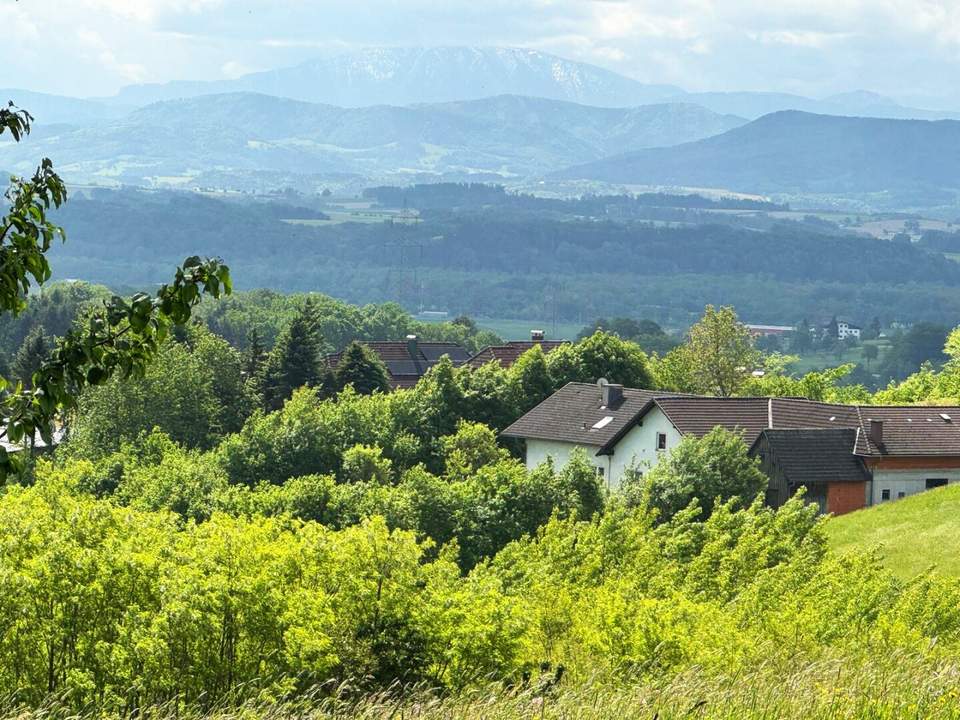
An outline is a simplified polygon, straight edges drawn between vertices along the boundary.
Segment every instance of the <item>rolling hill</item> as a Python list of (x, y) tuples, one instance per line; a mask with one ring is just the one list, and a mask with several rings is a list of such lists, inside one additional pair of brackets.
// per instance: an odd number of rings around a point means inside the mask
[(383, 105), (361, 108), (342, 108), (248, 93), (232, 93), (156, 103), (109, 122), (80, 127), (40, 126), (27, 144), (0, 146), (0, 166), (26, 173), (39, 155), (50, 154), (68, 179), (77, 182), (117, 181), (135, 185), (154, 184), (163, 178), (192, 182), (202, 176), (218, 178), (204, 184), (230, 185), (235, 179), (261, 173), (272, 174), (270, 182), (289, 185), (291, 176), (329, 177), (346, 174), (376, 179), (419, 173), (442, 176), (447, 174), (509, 176), (538, 174), (623, 151), (677, 143), (714, 135), (746, 122), (740, 118), (719, 115), (695, 105), (669, 104), (616, 109), (516, 96), (502, 96), (473, 101), (405, 107)]
[(723, 188), (748, 192), (860, 193), (960, 187), (960, 121), (926, 121), (826, 116), (794, 111), (776, 112), (714, 137), (672, 147), (634, 151), (557, 172), (559, 178), (596, 180), (629, 184), (650, 184)]
[(828, 520), (827, 530), (832, 548), (840, 552), (870, 550), (879, 547), (886, 565), (903, 579), (908, 579), (932, 566), (937, 573), (960, 578), (960, 485), (951, 485)]

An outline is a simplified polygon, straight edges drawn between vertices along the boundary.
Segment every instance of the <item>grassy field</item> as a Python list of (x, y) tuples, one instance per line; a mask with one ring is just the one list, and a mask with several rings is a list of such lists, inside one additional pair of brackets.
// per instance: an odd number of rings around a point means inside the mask
[(481, 328), (491, 330), (505, 340), (529, 340), (531, 330), (540, 329), (544, 331), (548, 340), (565, 339), (574, 340), (584, 325), (579, 323), (558, 322), (555, 327), (553, 321), (529, 320), (517, 320), (497, 318), (486, 318), (484, 319), (477, 319), (477, 323)]
[(234, 708), (225, 704), (207, 710), (174, 702), (121, 714), (105, 714), (92, 710), (78, 713), (55, 699), (40, 709), (0, 707), (2, 720), (101, 720), (105, 717), (162, 720), (607, 720), (614, 718), (625, 720), (893, 720), (902, 718), (957, 720), (960, 716), (957, 665), (894, 652), (885, 657), (837, 657), (814, 662), (799, 662), (787, 667), (762, 664), (749, 673), (727, 678), (710, 678), (699, 672), (653, 675), (632, 683), (596, 682), (550, 687), (535, 681), (525, 688), (506, 689), (502, 686), (444, 695), (428, 691), (395, 691), (363, 696), (352, 693), (347, 682), (339, 688), (327, 686), (284, 703), (248, 703)]
[[(799, 360), (790, 367), (791, 371), (797, 374), (803, 374), (812, 370), (833, 367), (841, 364), (850, 363), (865, 366), (868, 370), (872, 370), (879, 366), (890, 346), (886, 339), (876, 341), (865, 341), (857, 346), (847, 349), (839, 355), (833, 351), (827, 352), (814, 352), (801, 356)], [(868, 345), (875, 345), (878, 350), (878, 357), (867, 365), (863, 356), (863, 348)]]
[(938, 573), (960, 578), (960, 484), (925, 492), (906, 498), (830, 519), (827, 528), (832, 547), (838, 551), (880, 549), (886, 565), (901, 578), (910, 578), (932, 566)]

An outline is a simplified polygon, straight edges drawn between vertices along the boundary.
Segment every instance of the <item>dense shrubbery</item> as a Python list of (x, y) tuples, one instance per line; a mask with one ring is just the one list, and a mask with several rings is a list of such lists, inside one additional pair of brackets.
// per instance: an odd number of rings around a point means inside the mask
[(717, 679), (765, 667), (781, 668), (785, 675), (804, 663), (846, 658), (854, 667), (870, 654), (896, 653), (929, 666), (960, 654), (960, 583), (931, 576), (900, 584), (871, 557), (834, 558), (827, 550), (817, 511), (797, 499), (775, 512), (755, 504), (739, 511), (727, 502), (702, 521), (693, 507), (660, 524), (645, 506), (630, 510), (618, 503), (591, 521), (553, 518), (533, 537), (510, 543), (492, 560), (463, 575), (455, 563), (455, 546), (440, 549), (375, 517), (337, 531), (288, 517), (213, 515), (202, 523), (184, 523), (174, 515), (133, 510), (77, 492), (68, 473), (51, 471), (32, 489), (9, 489), (0, 502), (0, 656), (0, 682), (23, 703), (36, 704), (53, 692), (71, 707), (94, 705), (125, 712), (170, 699), (205, 705), (248, 698), (281, 699), (325, 681), (350, 681), (358, 688), (384, 688), (395, 682), (422, 682), (455, 689), (500, 680), (518, 684), (541, 667), (564, 667), (569, 685), (599, 675), (612, 683), (659, 682), (690, 670)]
[[(563, 675), (559, 692), (572, 695), (596, 679), (614, 687), (678, 683), (694, 674), (713, 689), (760, 668), (770, 680), (825, 662), (866, 668), (872, 656), (896, 654), (916, 668), (933, 669), (960, 659), (960, 582), (928, 575), (903, 584), (871, 556), (837, 557), (828, 552), (818, 511), (798, 497), (776, 512), (760, 505), (764, 480), (739, 437), (718, 429), (701, 439), (686, 438), (665, 462), (608, 498), (585, 457), (529, 470), (498, 443), (495, 432), (565, 382), (603, 377), (638, 387), (694, 382), (692, 352), (649, 359), (636, 346), (601, 332), (545, 356), (537, 347), (506, 371), (493, 363), (475, 371), (441, 362), (412, 390), (362, 395), (350, 387), (328, 398), (321, 388), (300, 388), (274, 413), (258, 409), (258, 384), (243, 374), (247, 358), (208, 331), (194, 327), (170, 340), (144, 379), (107, 382), (84, 395), (69, 441), (53, 460), (39, 460), (30, 487), (7, 487), (0, 499), (0, 683), (16, 702), (35, 707), (53, 694), (67, 707), (132, 713), (161, 702), (200, 708), (245, 701), (292, 702), (308, 689), (316, 696), (373, 691), (414, 683), (456, 692), (495, 683), (540, 696)], [(834, 400), (866, 393), (837, 385), (845, 369), (790, 379), (767, 357), (768, 374), (743, 379), (739, 392), (796, 394)], [(954, 359), (939, 373), (927, 370), (880, 397), (920, 399), (951, 393), (957, 384)], [(952, 336), (946, 351), (954, 358), (960, 343)]]

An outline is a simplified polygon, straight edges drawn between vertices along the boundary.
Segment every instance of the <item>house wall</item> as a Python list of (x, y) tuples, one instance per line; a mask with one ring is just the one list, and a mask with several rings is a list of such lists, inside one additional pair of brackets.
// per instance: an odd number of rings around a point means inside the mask
[(827, 484), (826, 503), (826, 512), (838, 515), (864, 508), (868, 501), (868, 483), (864, 481), (858, 482), (832, 482)]
[(572, 443), (534, 439), (526, 439), (526, 466), (530, 471), (552, 458), (556, 469), (564, 467), (569, 461), (572, 453), (578, 449), (584, 450), (589, 463), (599, 470), (601, 467), (609, 488), (610, 482), (610, 456), (597, 456), (596, 453), (599, 448), (595, 446), (580, 445)]
[[(680, 442), (682, 436), (658, 407), (653, 407), (646, 416), (625, 435), (616, 446), (611, 457), (611, 479), (617, 488), (625, 471), (632, 465), (637, 467), (643, 473), (652, 468), (673, 448)], [(657, 433), (666, 433), (666, 451), (657, 451)]]
[[(625, 470), (633, 464), (643, 471), (655, 466), (662, 456), (681, 441), (682, 436), (658, 408), (654, 408), (616, 444), (613, 455), (596, 456), (598, 447), (564, 442), (530, 439), (526, 441), (526, 465), (528, 469), (533, 469), (551, 457), (557, 468), (563, 467), (569, 460), (571, 453), (578, 448), (583, 448), (587, 454), (588, 461), (597, 468), (602, 467), (608, 488), (612, 490), (619, 488)], [(667, 451), (657, 451), (657, 433), (667, 434)]]
[[(870, 505), (899, 499), (901, 492), (904, 497), (926, 490), (926, 479), (947, 479), (949, 483), (960, 482), (960, 468), (954, 467), (938, 467), (935, 461), (924, 468), (889, 468), (874, 466), (873, 471), (873, 479)], [(889, 500), (883, 500), (883, 493), (884, 489), (889, 490)]]

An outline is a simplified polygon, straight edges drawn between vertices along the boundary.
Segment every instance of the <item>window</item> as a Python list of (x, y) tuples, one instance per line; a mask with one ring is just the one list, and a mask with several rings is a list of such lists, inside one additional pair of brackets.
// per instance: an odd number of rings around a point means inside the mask
[(881, 492), (881, 500), (884, 501), (890, 500), (891, 492), (890, 494), (890, 489), (883, 489)]
[(899, 500), (905, 497), (905, 492), (903, 491), (899, 491), (897, 496)]
[(604, 478), (605, 474), (605, 468), (601, 466), (597, 466), (596, 469), (596, 473), (598, 477), (603, 478)]
[(948, 480), (945, 478), (928, 478), (925, 482), (925, 488), (929, 490), (934, 488), (946, 486), (948, 484)]
[(665, 450), (667, 447), (667, 437), (665, 433), (657, 433), (656, 445), (656, 449), (659, 451)]

